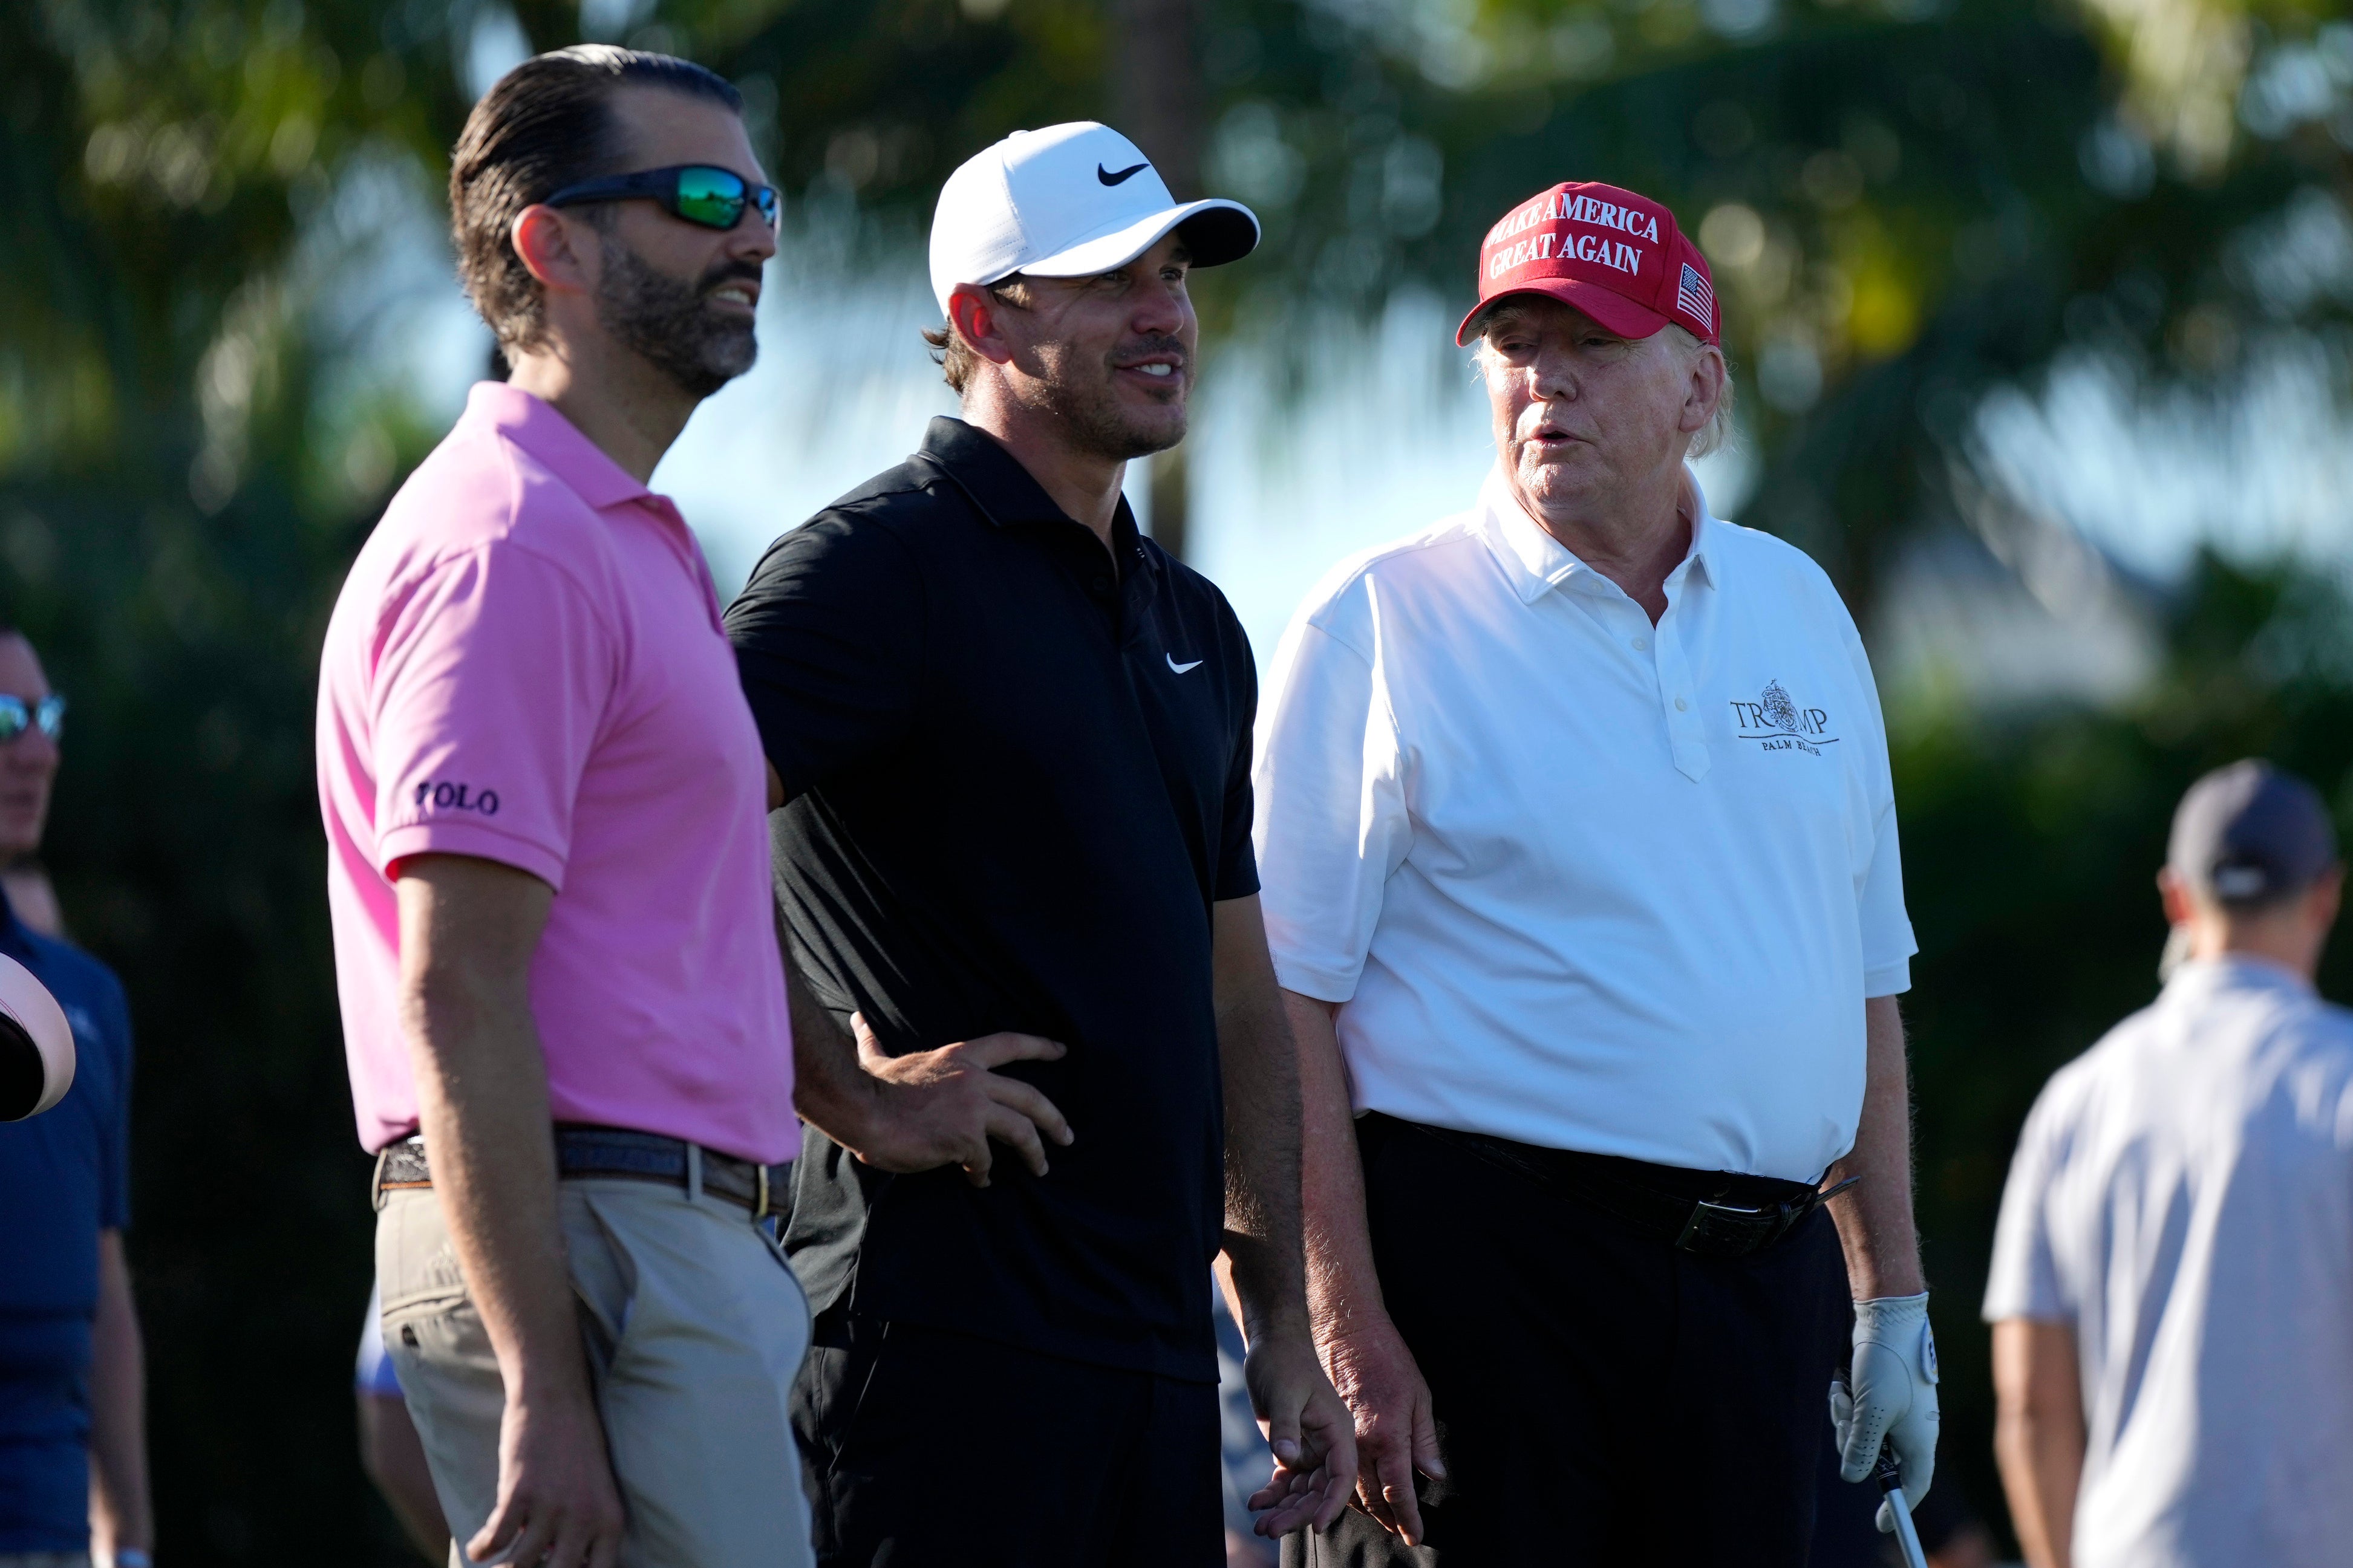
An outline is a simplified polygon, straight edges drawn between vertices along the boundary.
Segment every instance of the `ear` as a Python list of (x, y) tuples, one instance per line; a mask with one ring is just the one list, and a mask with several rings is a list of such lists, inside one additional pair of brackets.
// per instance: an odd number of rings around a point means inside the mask
[(2185, 927), (2193, 923), (2194, 907), (2187, 886), (2169, 866), (2159, 869), (2156, 879), (2165, 915), (2169, 924), (2178, 927)]
[(517, 214), (511, 229), (511, 243), (531, 275), (550, 293), (589, 293), (596, 285), (601, 256), (595, 247), (582, 244), (575, 224), (555, 208), (535, 204)]
[(1678, 427), (1689, 436), (1704, 429), (1721, 404), (1727, 372), (1723, 355), (1719, 348), (1704, 342), (1692, 359), (1685, 396)]
[(2333, 926), (2341, 909), (2345, 872), (2341, 866), (2321, 874), (2306, 896), (2306, 915), (2314, 927), (2324, 931)]
[(1002, 331), (1006, 309), (982, 287), (962, 283), (953, 289), (948, 302), (951, 328), (978, 357), (997, 364), (1009, 363), (1014, 356), (1014, 345)]

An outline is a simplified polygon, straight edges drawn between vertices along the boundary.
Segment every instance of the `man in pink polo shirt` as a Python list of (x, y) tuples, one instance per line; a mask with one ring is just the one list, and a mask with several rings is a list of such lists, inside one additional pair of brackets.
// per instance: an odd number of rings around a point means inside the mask
[(526, 61), (477, 104), (452, 158), (452, 213), (463, 280), (514, 368), (510, 383), (477, 385), (458, 427), (404, 486), (351, 570), (324, 645), (317, 745), (339, 983), (360, 1133), (377, 1162), (382, 1326), (456, 1542), (474, 1562), (774, 1568), (809, 1561), (786, 1394), (807, 1344), (807, 1304), (766, 1225), (797, 1145), (790, 1034), (768, 891), (765, 764), (704, 563), (679, 512), (645, 482), (700, 400), (752, 364), (754, 307), (774, 244), (775, 203), (744, 134), (734, 89), (683, 60), (586, 47)]

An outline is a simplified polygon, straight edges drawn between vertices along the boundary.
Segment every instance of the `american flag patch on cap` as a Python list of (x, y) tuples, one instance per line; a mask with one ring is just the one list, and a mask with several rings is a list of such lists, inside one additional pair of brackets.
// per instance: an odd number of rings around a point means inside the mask
[(1707, 279), (1696, 268), (1685, 262), (1682, 268), (1676, 302), (1678, 308), (1699, 322), (1704, 331), (1712, 331), (1714, 327), (1714, 300), (1712, 288)]

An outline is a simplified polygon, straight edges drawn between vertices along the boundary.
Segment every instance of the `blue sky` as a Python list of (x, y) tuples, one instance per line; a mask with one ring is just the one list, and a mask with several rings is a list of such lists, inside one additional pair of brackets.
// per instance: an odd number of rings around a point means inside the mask
[[(1209, 342), (1187, 450), (1195, 466), (1191, 560), (1227, 592), (1264, 663), (1298, 601), (1335, 562), (1468, 506), (1493, 457), (1483, 398), (1451, 336), (1459, 301), (1408, 294), (1376, 321), (1286, 321), (1285, 329), (1312, 335), (1303, 392), (1282, 400), (1262, 347)], [(2293, 552), (2327, 565), (2344, 563), (2353, 534), (2353, 436), (2337, 394), (2344, 357), (2337, 345), (2284, 329), (2247, 344), (2243, 372), (2222, 394), (2147, 390), (2126, 363), (2085, 349), (2063, 357), (2039, 384), (1994, 393), (1976, 418), (1973, 461), (2012, 505), (2080, 538), (2140, 575), (2164, 581), (2204, 542), (2245, 558)], [(773, 538), (912, 451), (930, 416), (955, 409), (918, 335), (936, 316), (911, 236), (893, 244), (799, 205), (761, 303), (761, 363), (702, 407), (654, 477), (701, 534), (723, 594), (730, 595)], [(431, 419), (450, 419), (486, 359), (488, 338), (452, 284), (429, 205), (353, 184), (343, 226), (385, 238), (334, 293), (372, 301), (351, 367), (355, 383), (406, 381)], [(1754, 476), (1753, 456), (1738, 445), (1700, 466), (1714, 510), (1736, 521)], [(1138, 464), (1128, 485), (1142, 514), (1148, 479)], [(1905, 627), (1880, 626), (1873, 640), (1904, 642)], [(2063, 640), (2051, 657), (2081, 657)]]
[[(1357, 550), (1398, 537), (1468, 505), (1493, 456), (1484, 402), (1451, 335), (1459, 312), (1434, 297), (1402, 298), (1373, 329), (1330, 322), (1330, 351), (1310, 354), (1306, 389), (1295, 402), (1276, 399), (1270, 365), (1248, 345), (1210, 345), (1187, 447), (1194, 462), (1190, 559), (1229, 594), (1263, 664), (1298, 600), (1335, 562)], [(927, 286), (911, 266), (894, 270), (799, 265), (791, 254), (775, 263), (762, 306), (762, 363), (703, 407), (654, 478), (699, 531), (723, 591), (733, 590), (770, 540), (913, 448), (929, 416), (956, 409), (917, 335), (937, 317)], [(1746, 466), (1737, 456), (1708, 466), (1709, 497), (1722, 510), (1738, 499)], [(1142, 464), (1132, 466), (1128, 491), (1148, 523), (1148, 478)]]

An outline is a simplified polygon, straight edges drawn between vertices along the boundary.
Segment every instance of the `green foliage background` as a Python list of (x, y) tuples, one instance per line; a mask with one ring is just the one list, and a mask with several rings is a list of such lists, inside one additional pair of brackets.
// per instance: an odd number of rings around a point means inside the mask
[[(364, 178), (437, 185), (466, 102), (459, 64), (478, 25), (512, 16), (543, 48), (581, 35), (578, 9), (539, 0), (23, 0), (0, 19), (0, 611), (32, 632), (75, 710), (48, 858), (77, 934), (126, 976), (142, 1028), (133, 1254), (148, 1333), (162, 1553), (174, 1563), (400, 1561), (402, 1548), (355, 1467), (348, 1385), (371, 1232), (339, 1051), (310, 748), (315, 654), (333, 589), (389, 489), (436, 436), (322, 313), (321, 214)], [(1357, 329), (1401, 286), (1462, 294), (1480, 233), (1509, 202), (1560, 177), (1606, 177), (1668, 198), (1712, 247), (1743, 380), (1781, 343), (1801, 343), (1824, 376), (1820, 399), (1746, 404), (1764, 477), (1746, 515), (1815, 552), (1864, 616), (1908, 542), (1958, 526), (1968, 411), (1988, 386), (2034, 383), (2059, 353), (2097, 350), (2160, 384), (2228, 394), (2251, 346), (2291, 333), (2343, 350), (2345, 289), (2266, 294), (2231, 261), (2232, 245), (2300, 194), (2344, 192), (2353, 41), (2319, 1), (2116, 0), (1173, 0), (1192, 11), (1203, 88), (1208, 177), (1253, 201), (1270, 225), (1262, 258), (1208, 292), (1216, 333), (1302, 342)], [(1997, 1514), (1977, 1289), (2014, 1128), (2048, 1071), (2151, 994), (2161, 931), (2149, 887), (2172, 800), (2200, 769), (2253, 752), (2303, 770), (2339, 802), (2353, 781), (2353, 676), (2342, 601), (2314, 569), (2204, 560), (2164, 598), (2167, 660), (2151, 688), (2123, 706), (1901, 707), (1893, 713), (1913, 916), (1923, 1215), (1948, 1366), (1947, 1476)], [(744, 84), (764, 153), (800, 213), (849, 205), (911, 231), (956, 159), (1018, 124), (1110, 118), (1118, 16), (1085, 0), (661, 0), (590, 8), (638, 43), (691, 53)], [(2249, 81), (2296, 49), (2337, 74), (2336, 98), (2299, 111), (2248, 112)]]

